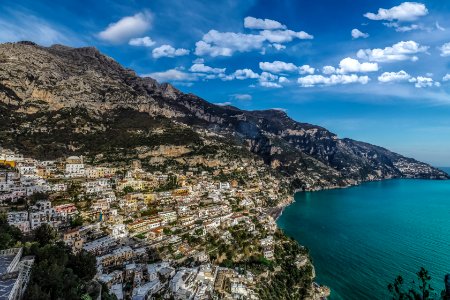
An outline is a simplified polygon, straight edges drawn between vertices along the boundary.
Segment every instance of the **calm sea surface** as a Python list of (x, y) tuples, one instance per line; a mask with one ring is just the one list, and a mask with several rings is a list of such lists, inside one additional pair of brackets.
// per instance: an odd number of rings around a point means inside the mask
[(297, 193), (293, 204), (287, 207), (278, 221), (278, 225), (289, 235), (310, 249), (317, 275), (316, 281), (332, 288), (331, 300), (344, 299), (388, 299), (387, 284), (400, 274), (409, 281), (421, 266), (427, 267), (433, 279), (432, 286), (440, 292), (443, 288), (443, 279), (445, 274), (450, 272), (450, 181), (410, 180), (386, 180), (388, 181), (366, 183), (353, 188), (315, 192)]

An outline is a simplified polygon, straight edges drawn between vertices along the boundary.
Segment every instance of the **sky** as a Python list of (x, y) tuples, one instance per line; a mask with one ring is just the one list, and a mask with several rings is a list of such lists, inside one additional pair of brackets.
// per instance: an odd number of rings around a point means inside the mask
[(437, 166), (450, 166), (450, 1), (433, 0), (416, 2), (359, 0), (275, 0), (224, 1), (134, 0), (125, 1), (101, 0), (92, 1), (82, 0), (18, 0), (14, 1), (0, 1), (0, 42), (27, 40), (46, 46), (63, 44), (75, 47), (94, 46), (126, 67), (133, 69), (141, 76), (150, 76), (162, 82), (169, 82), (184, 92), (196, 94), (209, 101), (221, 105), (231, 105), (244, 109), (280, 109), (296, 120), (322, 126), (341, 136), (372, 143)]

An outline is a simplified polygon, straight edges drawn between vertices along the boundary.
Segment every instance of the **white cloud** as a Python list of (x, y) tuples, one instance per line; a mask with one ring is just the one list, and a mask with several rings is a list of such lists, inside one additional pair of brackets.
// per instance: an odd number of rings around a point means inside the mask
[(313, 74), (315, 71), (315, 69), (308, 65), (304, 65), (300, 67), (299, 67), (292, 63), (288, 63), (281, 61), (275, 61), (271, 62), (260, 62), (259, 65), (260, 69), (268, 72), (277, 74), (289, 72), (297, 72), (297, 71), (301, 74)]
[(272, 62), (261, 62), (259, 63), (259, 67), (261, 70), (273, 73), (294, 72), (298, 70), (298, 67), (292, 63), (288, 63), (281, 61), (276, 61)]
[(314, 74), (315, 70), (316, 69), (308, 65), (304, 65), (300, 67), (299, 66), (299, 70), (300, 74)]
[(198, 79), (197, 75), (195, 74), (184, 72), (178, 69), (171, 69), (161, 72), (157, 72), (141, 75), (144, 77), (150, 77), (155, 79), (160, 82), (177, 81), (197, 81)]
[(281, 88), (283, 87), (279, 84), (274, 82), (261, 81), (260, 84), (260, 86), (270, 88)]
[(189, 71), (193, 72), (206, 73), (212, 73), (216, 74), (223, 73), (226, 71), (226, 68), (213, 68), (209, 66), (207, 66), (202, 63), (196, 63), (190, 67)]
[(311, 35), (303, 31), (297, 32), (290, 30), (264, 30), (260, 32), (261, 37), (262, 36), (268, 41), (272, 43), (283, 43), (290, 42), (296, 38), (301, 39), (311, 39), (315, 38)]
[(386, 27), (395, 28), (396, 31), (399, 32), (406, 32), (414, 30), (423, 29), (424, 29), (423, 26), (422, 26), (415, 24), (404, 26), (399, 25), (399, 23), (395, 22), (390, 22), (388, 23), (383, 23)]
[(341, 60), (339, 66), (340, 67), (337, 71), (337, 72), (342, 74), (351, 73), (358, 73), (373, 72), (378, 71), (378, 64), (376, 63), (361, 63), (357, 60), (348, 57)]
[(406, 72), (402, 70), (398, 72), (385, 72), (378, 77), (378, 81), (383, 82), (381, 83), (398, 82), (409, 81), (411, 78), (411, 76)]
[(450, 81), (450, 74), (446, 74), (442, 79), (442, 81), (446, 82), (449, 81)]
[(259, 75), (259, 80), (260, 86), (271, 88), (281, 88), (282, 86), (278, 83), (274, 82), (280, 79), (279, 78), (277, 75), (272, 74), (268, 72), (262, 72), (260, 76)]
[(191, 62), (195, 63), (193, 64), (202, 64), (206, 61), (202, 58), (197, 58)]
[(262, 72), (259, 78), (260, 78), (260, 81), (273, 81), (278, 79), (278, 76), (270, 73), (268, 72)]
[(203, 41), (197, 41), (196, 44), (195, 54), (200, 56), (205, 55), (209, 55), (213, 57), (220, 56), (230, 56), (233, 54), (233, 50), (229, 48), (214, 46)]
[(441, 31), (445, 31), (446, 29), (440, 25), (438, 21), (436, 21), (435, 25), (436, 29), (437, 29)]
[(275, 43), (271, 44), (268, 46), (275, 48), (277, 50), (281, 50), (286, 48), (286, 46), (281, 44)]
[(229, 96), (232, 97), (230, 98), (237, 100), (244, 101), (248, 101), (252, 100), (252, 96), (249, 94), (234, 94)]
[(151, 39), (150, 37), (146, 36), (144, 37), (138, 38), (134, 38), (130, 39), (129, 44), (129, 45), (136, 46), (152, 47), (156, 42)]
[(259, 78), (259, 74), (258, 74), (254, 72), (250, 69), (238, 69), (240, 70), (236, 70), (233, 74), (234, 78), (239, 79), (237, 80), (252, 79)]
[(312, 36), (303, 31), (297, 32), (290, 30), (264, 30), (257, 34), (251, 34), (228, 32), (220, 32), (216, 30), (211, 30), (203, 36), (201, 41), (196, 42), (195, 54), (199, 56), (208, 55), (213, 57), (220, 56), (232, 56), (234, 52), (247, 52), (255, 50), (261, 50), (265, 44), (265, 42), (269, 42), (277, 49), (282, 49), (283, 47), (282, 43), (286, 43), (296, 39), (312, 39)]
[(386, 20), (391, 21), (395, 20), (402, 21), (413, 21), (419, 18), (428, 14), (428, 10), (424, 4), (415, 2), (405, 2), (397, 6), (395, 6), (389, 9), (380, 8), (377, 13), (367, 13), (363, 15), (370, 20)]
[(141, 35), (151, 28), (152, 22), (152, 17), (151, 12), (145, 11), (136, 14), (132, 16), (128, 16), (121, 19), (118, 22), (109, 24), (107, 28), (99, 33), (98, 35), (100, 39), (113, 43), (121, 43), (127, 41), (131, 38)]
[(351, 31), (351, 35), (353, 39), (364, 38), (368, 38), (369, 36), (369, 34), (367, 33), (365, 33), (361, 31), (360, 30), (355, 28)]
[(281, 76), (280, 78), (279, 76), (278, 82), (281, 83), (287, 83), (291, 81), (287, 78), (283, 76)]
[(235, 52), (246, 52), (262, 48), (265, 38), (260, 35), (226, 32), (220, 32), (216, 30), (211, 30), (203, 36), (202, 40), (196, 43), (196, 47), (195, 54), (199, 56), (208, 55), (215, 57), (216, 56), (231, 56)]
[(332, 74), (336, 72), (336, 68), (332, 66), (324, 66), (322, 69), (322, 73), (327, 74), (325, 75), (329, 75)]
[(303, 87), (313, 87), (319, 85), (329, 86), (333, 85), (344, 84), (358, 83), (363, 84), (367, 84), (370, 80), (368, 76), (359, 76), (354, 74), (348, 75), (338, 74), (340, 75), (331, 75), (330, 77), (326, 77), (322, 75), (310, 75), (298, 78), (298, 83)]
[(415, 78), (415, 87), (418, 88), (422, 88), (431, 87), (434, 85), (436, 85), (436, 83), (434, 83), (433, 79), (429, 77), (427, 77), (419, 76)]
[(175, 49), (175, 48), (170, 45), (163, 45), (159, 47), (154, 49), (153, 48), (152, 55), (154, 58), (168, 57), (172, 57), (188, 55), (190, 51), (186, 49), (182, 48)]
[(222, 102), (220, 103), (214, 103), (215, 105), (222, 106), (228, 106), (232, 104), (231, 102)]
[(245, 28), (254, 29), (260, 29), (264, 30), (266, 29), (270, 30), (279, 29), (286, 29), (286, 26), (277, 21), (269, 19), (260, 19), (249, 16), (244, 19), (244, 26)]
[(378, 48), (374, 49), (360, 49), (357, 53), (357, 57), (361, 59), (378, 62), (387, 62), (409, 60), (415, 61), (418, 60), (418, 57), (413, 55), (416, 54), (426, 52), (429, 47), (425, 46), (422, 46), (414, 41), (402, 41), (390, 47), (387, 47), (383, 49)]
[(450, 56), (450, 42), (445, 44), (440, 47), (439, 46), (439, 50), (441, 51), (441, 56), (445, 57)]
[(238, 69), (233, 73), (224, 77), (222, 80), (227, 81), (237, 79), (237, 80), (254, 79), (259, 78), (259, 74), (255, 73), (253, 70), (249, 69)]

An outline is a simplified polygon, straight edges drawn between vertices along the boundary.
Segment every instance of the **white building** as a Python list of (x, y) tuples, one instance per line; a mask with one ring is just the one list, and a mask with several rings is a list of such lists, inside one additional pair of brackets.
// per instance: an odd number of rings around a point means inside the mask
[(74, 156), (70, 156), (66, 161), (65, 172), (67, 177), (83, 177), (84, 175), (84, 166), (83, 159), (82, 157)]

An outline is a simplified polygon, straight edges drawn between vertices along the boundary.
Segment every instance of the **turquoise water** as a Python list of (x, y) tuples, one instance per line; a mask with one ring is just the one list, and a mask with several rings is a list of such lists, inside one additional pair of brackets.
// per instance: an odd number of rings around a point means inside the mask
[(429, 270), (433, 279), (432, 286), (440, 292), (443, 288), (443, 279), (445, 274), (450, 272), (450, 181), (406, 180), (386, 180), (388, 181), (366, 183), (356, 187), (316, 192), (296, 193), (295, 198), (296, 202), (287, 207), (278, 221), (278, 225), (289, 235), (310, 249), (317, 275), (316, 281), (333, 289), (331, 299), (388, 299), (387, 284), (400, 274), (409, 280), (422, 265)]

